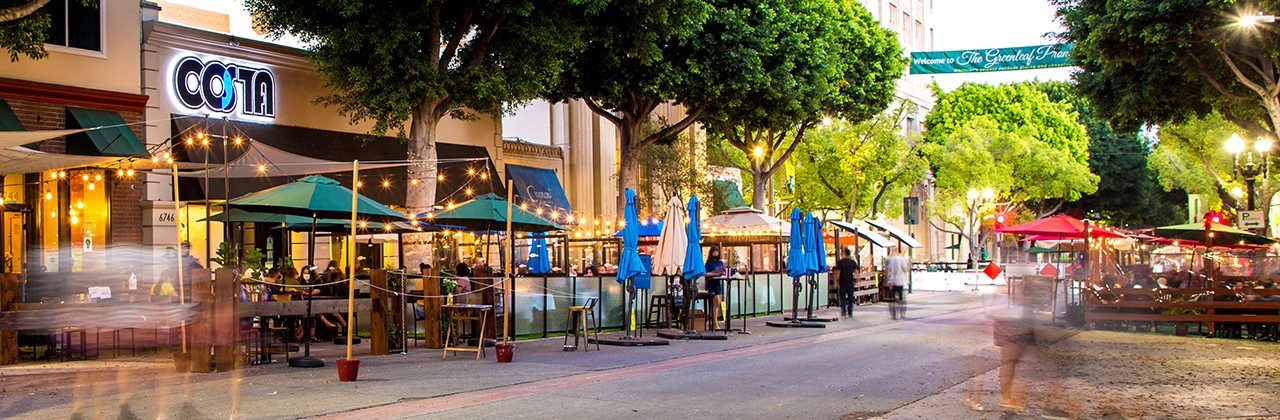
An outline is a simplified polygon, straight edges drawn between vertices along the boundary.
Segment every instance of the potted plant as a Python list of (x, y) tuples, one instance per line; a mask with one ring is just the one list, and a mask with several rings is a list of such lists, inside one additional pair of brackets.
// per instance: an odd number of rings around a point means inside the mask
[[(1199, 315), (1206, 312), (1201, 308), (1179, 306), (1162, 309), (1162, 314), (1175, 315)], [(1175, 336), (1185, 336), (1188, 334), (1189, 326), (1187, 322), (1179, 321), (1175, 324)]]

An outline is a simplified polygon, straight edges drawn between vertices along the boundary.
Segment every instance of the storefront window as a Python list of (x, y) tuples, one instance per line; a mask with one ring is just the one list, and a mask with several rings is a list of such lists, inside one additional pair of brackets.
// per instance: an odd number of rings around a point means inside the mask
[(68, 218), (66, 219), (70, 226), (72, 272), (89, 271), (106, 271), (106, 247), (107, 231), (110, 221), (110, 205), (104, 181), (104, 172), (100, 170), (80, 172), (69, 178), (71, 204), (68, 208)]
[(4, 198), (5, 210), (3, 219), (0, 223), (3, 223), (3, 270), (7, 273), (19, 272), (24, 261), (24, 245), (23, 210), (27, 202), (25, 193), (24, 174), (12, 174), (4, 177)]

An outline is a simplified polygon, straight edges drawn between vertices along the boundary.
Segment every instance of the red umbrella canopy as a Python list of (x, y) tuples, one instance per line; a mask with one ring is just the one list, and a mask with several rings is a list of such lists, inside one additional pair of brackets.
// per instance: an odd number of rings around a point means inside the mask
[[(999, 229), (997, 231), (1010, 234), (1050, 236), (1060, 238), (1085, 238), (1085, 225), (1083, 221), (1067, 215), (1061, 214)], [(1091, 236), (1109, 238), (1122, 238), (1126, 236), (1101, 226), (1094, 226), (1090, 228)]]

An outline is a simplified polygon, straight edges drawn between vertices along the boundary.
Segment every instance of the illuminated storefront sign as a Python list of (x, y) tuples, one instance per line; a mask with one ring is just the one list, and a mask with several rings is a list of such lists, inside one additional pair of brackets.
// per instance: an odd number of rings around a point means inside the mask
[(193, 56), (186, 56), (177, 60), (172, 71), (172, 86), (177, 102), (186, 108), (193, 110), (206, 110), (218, 113), (273, 118), (276, 114), (276, 96), (274, 75), (269, 69), (254, 67), (239, 63), (231, 63), (216, 59), (203, 60)]

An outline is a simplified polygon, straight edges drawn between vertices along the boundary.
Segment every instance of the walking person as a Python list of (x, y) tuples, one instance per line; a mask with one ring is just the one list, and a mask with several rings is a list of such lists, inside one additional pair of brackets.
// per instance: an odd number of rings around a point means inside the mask
[(854, 287), (856, 275), (860, 268), (858, 264), (852, 257), (852, 252), (850, 248), (846, 247), (843, 251), (843, 257), (837, 261), (835, 267), (838, 272), (838, 297), (841, 310), (841, 316), (851, 317), (854, 300)]
[(910, 275), (910, 261), (902, 254), (900, 250), (894, 250), (891, 256), (886, 260), (885, 267), (886, 284), (889, 285), (890, 297), (894, 303), (891, 307), (890, 311), (892, 319), (897, 319), (900, 317), (905, 317), (905, 300), (904, 287)]

